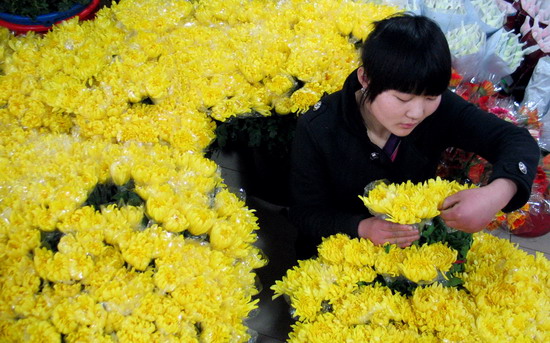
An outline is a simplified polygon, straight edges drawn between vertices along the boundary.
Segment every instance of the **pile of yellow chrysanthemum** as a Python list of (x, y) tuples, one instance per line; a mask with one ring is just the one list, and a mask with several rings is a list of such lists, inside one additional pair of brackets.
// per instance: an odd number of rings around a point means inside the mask
[[(254, 269), (265, 264), (258, 249), (251, 244), (256, 240), (257, 220), (252, 211), (223, 185), (216, 164), (199, 153), (182, 153), (165, 145), (141, 143), (114, 144), (100, 140), (84, 139), (62, 134), (48, 134), (26, 131), (4, 122), (0, 134), (0, 301), (0, 342), (59, 342), (63, 339), (68, 342), (138, 342), (171, 341), (200, 342), (247, 341), (250, 335), (243, 321), (257, 305)], [(145, 202), (139, 206), (107, 204), (97, 209), (83, 205), (95, 186), (104, 183), (125, 184), (133, 179), (135, 191)], [(43, 238), (56, 233), (60, 238), (54, 248)]]
[[(6, 29), (0, 29), (0, 259), (0, 341), (17, 342), (100, 342), (104, 341), (137, 342), (167, 341), (204, 342), (248, 341), (250, 335), (243, 321), (256, 306), (254, 270), (266, 263), (252, 244), (256, 239), (257, 217), (223, 185), (216, 165), (202, 155), (214, 137), (214, 119), (223, 121), (236, 116), (302, 113), (323, 95), (339, 89), (349, 72), (358, 65), (356, 42), (368, 34), (371, 22), (396, 12), (395, 8), (349, 0), (291, 1), (209, 0), (196, 1), (122, 0), (98, 11), (95, 20), (82, 22), (75, 19), (64, 22), (45, 35), (12, 36)], [(133, 191), (144, 201), (141, 205), (106, 204), (97, 208), (87, 204), (88, 197), (101, 184), (134, 185)]]
[(426, 246), (402, 249), (394, 248), (388, 250), (361, 239), (352, 239), (340, 234), (324, 240), (320, 246), (318, 258), (302, 261), (273, 286), (276, 296), (287, 295), (297, 320), (289, 337), (289, 342), (441, 342), (502, 342), (506, 341), (523, 342), (546, 342), (550, 340), (550, 262), (539, 252), (535, 257), (518, 249), (509, 242), (484, 233), (475, 234), (462, 277), (464, 281), (463, 288), (444, 287), (439, 281), (415, 288), (410, 296), (394, 291), (380, 282), (373, 282), (379, 274), (405, 273), (428, 276), (426, 270), (430, 269), (434, 277), (437, 269), (444, 270), (453, 262), (453, 257), (442, 244), (437, 247)]
[[(349, 0), (298, 0), (282, 1), (218, 0), (186, 1), (142, 0), (123, 0), (98, 12), (94, 20), (81, 23), (75, 19), (65, 22), (46, 35), (9, 36), (5, 28), (1, 33), (0, 51), (2, 76), (0, 80), (0, 108), (7, 107), (7, 114), (27, 128), (47, 129), (54, 132), (76, 131), (85, 138), (99, 136), (120, 142), (136, 140), (154, 143), (168, 143), (185, 151), (191, 146), (208, 142), (214, 136), (210, 118), (222, 121), (234, 116), (303, 113), (324, 94), (340, 89), (347, 75), (358, 66), (357, 40), (365, 38), (371, 29), (370, 23), (396, 12), (397, 8)], [(183, 129), (192, 127), (192, 134)]]
[(454, 181), (443, 180), (438, 178), (415, 184), (410, 181), (399, 184), (387, 184), (382, 182), (378, 182), (373, 189), (369, 190), (366, 196), (359, 196), (362, 200), (364, 204), (373, 214), (382, 216), (389, 221), (402, 224), (418, 224), (425, 220), (436, 217), (440, 213), (438, 208), (447, 197), (459, 191), (475, 187), (475, 185), (464, 185)]

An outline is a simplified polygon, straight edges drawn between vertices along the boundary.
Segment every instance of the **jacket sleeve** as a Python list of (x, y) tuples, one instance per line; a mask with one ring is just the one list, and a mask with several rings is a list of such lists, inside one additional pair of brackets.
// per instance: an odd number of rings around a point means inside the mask
[(298, 120), (291, 156), (292, 167), (290, 180), (291, 188), (291, 205), (289, 213), (291, 220), (298, 230), (298, 237), (311, 242), (315, 246), (321, 242), (322, 238), (338, 233), (345, 233), (352, 237), (358, 237), (357, 227), (360, 221), (370, 215), (366, 213), (351, 213), (340, 210), (331, 191), (331, 181), (328, 175), (328, 169), (325, 154), (321, 153), (321, 149), (308, 124), (308, 115), (306, 114)]
[(474, 152), (489, 161), (492, 165), (492, 172), (489, 182), (498, 178), (506, 178), (515, 182), (517, 186), (517, 193), (502, 211), (508, 212), (519, 208), (525, 204), (529, 199), (534, 178), (541, 154), (537, 143), (527, 130), (505, 121), (480, 109), (476, 106), (464, 100), (457, 95), (449, 92), (448, 97), (442, 105), (444, 111), (449, 114), (449, 118), (446, 122), (447, 127), (440, 132), (447, 132), (450, 140), (449, 145)]

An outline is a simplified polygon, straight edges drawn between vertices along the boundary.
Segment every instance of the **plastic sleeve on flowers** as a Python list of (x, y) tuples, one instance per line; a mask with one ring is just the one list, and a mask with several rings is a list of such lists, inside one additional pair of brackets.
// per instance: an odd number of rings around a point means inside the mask
[(522, 104), (533, 103), (543, 116), (550, 110), (550, 83), (547, 82), (550, 77), (550, 55), (542, 58), (538, 61), (533, 73), (525, 90), (525, 95)]
[(378, 186), (382, 184), (389, 184), (390, 182), (386, 179), (381, 179), (371, 182), (365, 186), (363, 196), (367, 197), (370, 191), (371, 191)]

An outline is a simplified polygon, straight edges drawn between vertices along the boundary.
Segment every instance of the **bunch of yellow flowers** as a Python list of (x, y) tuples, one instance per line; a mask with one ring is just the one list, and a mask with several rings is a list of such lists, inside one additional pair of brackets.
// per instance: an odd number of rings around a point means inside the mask
[[(216, 164), (197, 153), (182, 153), (167, 146), (141, 143), (114, 144), (100, 140), (87, 140), (63, 134), (48, 134), (23, 130), (3, 122), (0, 136), (0, 259), (0, 342), (59, 342), (62, 334), (67, 342), (110, 342), (114, 338), (120, 342), (141, 342), (182, 340), (186, 342), (213, 341), (246, 341), (250, 336), (244, 320), (257, 305), (254, 270), (267, 263), (252, 243), (256, 240), (257, 218), (223, 183)], [(84, 203), (97, 184), (109, 183), (120, 186), (130, 180), (135, 184), (135, 191), (143, 201), (141, 205), (105, 204), (96, 209)], [(55, 245), (44, 238), (58, 235)]]
[(453, 255), (446, 252), (442, 245), (432, 250), (431, 245), (418, 248), (390, 249), (388, 253), (384, 247), (376, 246), (366, 239), (352, 239), (340, 233), (325, 239), (318, 249), (319, 258), (301, 261), (272, 287), (276, 296), (287, 295), (297, 320), (287, 342), (362, 342), (377, 341), (400, 342), (480, 342), (513, 341), (545, 342), (550, 339), (550, 317), (547, 312), (550, 307), (550, 262), (540, 253), (534, 256), (520, 250), (508, 241), (483, 233), (476, 233), (465, 265), (465, 272), (461, 276), (464, 281), (463, 288), (445, 287), (442, 283), (434, 282), (415, 288), (410, 295), (393, 290), (378, 279), (377, 275), (402, 272), (406, 275), (422, 274), (426, 270), (425, 265), (445, 269), (453, 260)]
[[(371, 23), (396, 12), (398, 8), (350, 0), (324, 0), (313, 2), (308, 0), (272, 1), (226, 0), (179, 1), (149, 0), (123, 0), (100, 10), (93, 21), (80, 22), (76, 19), (64, 22), (45, 35), (10, 36), (4, 28), (0, 34), (5, 39), (0, 45), (0, 108), (6, 108), (6, 114), (26, 128), (37, 128), (54, 132), (77, 132), (84, 137), (101, 137), (119, 142), (136, 140), (153, 143), (168, 143), (182, 151), (205, 147), (213, 138), (212, 118), (221, 121), (237, 116), (303, 113), (325, 93), (331, 93), (341, 88), (346, 77), (358, 64), (356, 42), (367, 37)], [(182, 128), (192, 126), (192, 134)]]
[(359, 196), (369, 211), (375, 215), (383, 215), (385, 220), (401, 224), (417, 224), (429, 219), (436, 217), (440, 213), (438, 209), (439, 207), (447, 197), (459, 191), (476, 187), (475, 185), (464, 185), (454, 181), (443, 180), (438, 177), (435, 179), (431, 179), (424, 182), (415, 184), (410, 181), (399, 184), (387, 184), (383, 182), (376, 183), (372, 189), (368, 191), (367, 196)]
[[(348, 74), (358, 66), (356, 43), (367, 36), (371, 22), (395, 13), (397, 8), (350, 0), (291, 1), (209, 0), (194, 1), (122, 0), (100, 10), (93, 21), (80, 22), (75, 18), (59, 25), (46, 35), (15, 36), (0, 28), (0, 259), (0, 341), (83, 342), (150, 342), (154, 341), (215, 342), (246, 342), (251, 336), (243, 321), (256, 306), (255, 269), (267, 263), (254, 245), (257, 217), (223, 183), (216, 165), (202, 155), (214, 137), (215, 122), (239, 116), (303, 113), (324, 94), (339, 90)], [(142, 204), (105, 204), (97, 208), (86, 203), (98, 185), (110, 184), (122, 188), (131, 183)]]

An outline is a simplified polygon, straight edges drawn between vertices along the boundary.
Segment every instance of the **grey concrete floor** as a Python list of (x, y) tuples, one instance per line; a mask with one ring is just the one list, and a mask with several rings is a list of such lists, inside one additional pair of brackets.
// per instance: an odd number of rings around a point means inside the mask
[(274, 283), (285, 275), (287, 270), (295, 264), (294, 242), (295, 236), (294, 230), (284, 214), (285, 208), (267, 202), (261, 199), (253, 197), (247, 197), (247, 206), (256, 210), (260, 228), (256, 244), (263, 252), (268, 260), (268, 264), (256, 271), (260, 281), (262, 289), (258, 296), (259, 300), (259, 308), (254, 316), (248, 320), (248, 326), (258, 333), (257, 343), (273, 343), (286, 341), (291, 328), (292, 320), (289, 306), (282, 296), (272, 301), (273, 292), (270, 288)]
[(268, 260), (268, 264), (256, 271), (261, 285), (261, 290), (257, 297), (259, 301), (259, 307), (253, 316), (247, 320), (248, 326), (259, 334), (256, 343), (274, 343), (283, 342), (287, 339), (293, 323), (290, 313), (290, 307), (282, 296), (272, 301), (273, 292), (270, 288), (274, 283), (285, 275), (287, 270), (296, 264), (294, 245), (296, 233), (295, 229), (290, 223), (286, 215), (288, 209), (283, 205), (277, 205), (247, 193), (248, 185), (247, 181), (248, 173), (238, 154), (215, 152), (211, 158), (220, 166), (224, 182), (233, 192), (243, 194), (246, 200), (246, 204), (250, 209), (254, 209), (257, 216), (260, 229), (257, 231), (258, 237), (256, 244), (263, 252)]

